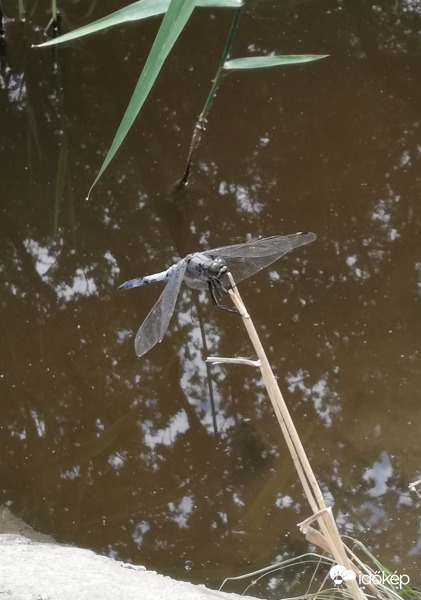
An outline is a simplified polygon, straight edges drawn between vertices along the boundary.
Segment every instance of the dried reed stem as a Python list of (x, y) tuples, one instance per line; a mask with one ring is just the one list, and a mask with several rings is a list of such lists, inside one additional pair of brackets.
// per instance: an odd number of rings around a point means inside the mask
[[(326, 506), (323, 496), (284, 400), (256, 330), (242, 300), (232, 276), (228, 273), (231, 286), (229, 293), (234, 304), (241, 316), (258, 358), (258, 364), (274, 410), (302, 485), (314, 515), (299, 525), (304, 534), (313, 529), (308, 526), (310, 522), (317, 520), (323, 537), (322, 547), (329, 549), (337, 564), (342, 565), (347, 569), (353, 569), (345, 549), (332, 514), (331, 508)], [(355, 580), (345, 581), (353, 600), (362, 600), (366, 598)]]

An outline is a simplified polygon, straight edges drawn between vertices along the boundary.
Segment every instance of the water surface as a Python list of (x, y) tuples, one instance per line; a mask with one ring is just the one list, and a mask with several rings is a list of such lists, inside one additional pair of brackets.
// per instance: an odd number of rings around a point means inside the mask
[[(175, 200), (170, 190), (183, 173), (194, 124), (208, 93), (232, 17), (231, 11), (197, 9), (173, 51), (136, 124), (88, 202), (85, 198), (123, 114), (160, 21), (153, 19), (97, 35), (55, 50), (30, 48), (40, 41), (49, 15), (38, 4), (23, 26), (11, 6), (6, 19), (0, 75), (1, 137), (1, 358), (2, 424), (0, 429), (2, 502), (37, 528), (58, 538), (185, 579), (218, 586), (222, 579), (310, 550), (296, 525), (310, 514), (258, 373), (246, 367), (214, 367), (208, 372), (203, 360), (209, 355), (253, 355), (239, 318), (214, 308), (207, 297), (184, 289), (165, 340), (139, 361), (133, 349), (134, 334), (162, 290), (158, 285), (123, 293), (116, 290), (123, 280), (161, 270), (188, 252), (244, 241), (249, 236), (314, 231), (319, 238), (243, 284), (240, 290), (258, 329), (315, 472), (343, 532), (361, 540), (389, 569), (406, 574), (419, 586), (420, 510), (407, 485), (420, 477), (420, 215), (420, 10), (413, 2), (303, 1), (251, 3), (242, 15), (232, 56), (274, 53), (329, 53), (323, 61), (280, 69), (232, 73), (224, 77), (193, 167), (190, 186)], [(111, 0), (86, 7), (78, 2), (64, 8), (63, 30), (70, 30), (122, 6)], [(297, 590), (293, 576), (263, 580), (254, 594), (284, 596)]]

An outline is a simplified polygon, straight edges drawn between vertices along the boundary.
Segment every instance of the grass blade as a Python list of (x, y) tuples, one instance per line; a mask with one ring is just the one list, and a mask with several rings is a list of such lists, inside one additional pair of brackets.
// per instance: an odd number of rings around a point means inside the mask
[(102, 30), (110, 27), (132, 21), (139, 20), (164, 13), (167, 10), (170, 0), (140, 0), (134, 3), (112, 13), (102, 18), (71, 32), (65, 34), (57, 38), (35, 46), (33, 47), (45, 47), (70, 41)]
[[(100, 31), (113, 26), (123, 24), (127, 22), (139, 20), (165, 13), (169, 6), (171, 0), (139, 0), (131, 4), (106, 16), (80, 28), (38, 45), (34, 45), (34, 47), (46, 47), (71, 41)], [(242, 5), (242, 0), (197, 0), (196, 5), (209, 8), (220, 7), (237, 8)]]
[(233, 59), (225, 62), (224, 65), (224, 70), (240, 70), (249, 69), (264, 68), (276, 66), (293, 64), (309, 62), (321, 59), (326, 57), (329, 55), (316, 55), (313, 54), (309, 55), (287, 55), (265, 56), (259, 56)]
[(195, 0), (171, 0), (170, 4), (154, 42), (131, 99), (109, 150), (101, 167), (88, 193), (88, 198), (92, 189), (111, 161), (123, 141), (149, 93), (157, 77), (164, 62), (189, 18), (195, 6)]

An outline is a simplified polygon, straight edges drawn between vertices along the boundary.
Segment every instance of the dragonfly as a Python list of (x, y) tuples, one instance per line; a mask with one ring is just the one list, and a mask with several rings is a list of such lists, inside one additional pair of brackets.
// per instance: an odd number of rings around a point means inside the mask
[(162, 272), (129, 280), (118, 286), (121, 291), (159, 282), (166, 282), (165, 288), (137, 332), (135, 339), (135, 350), (138, 358), (144, 355), (162, 340), (169, 326), (181, 285), (184, 281), (190, 288), (209, 291), (214, 304), (221, 308), (233, 310), (220, 304), (218, 299), (229, 291), (222, 281), (229, 270), (236, 284), (254, 275), (294, 249), (312, 242), (316, 239), (316, 234), (309, 232), (299, 232), (294, 234), (283, 236), (277, 235), (190, 254)]

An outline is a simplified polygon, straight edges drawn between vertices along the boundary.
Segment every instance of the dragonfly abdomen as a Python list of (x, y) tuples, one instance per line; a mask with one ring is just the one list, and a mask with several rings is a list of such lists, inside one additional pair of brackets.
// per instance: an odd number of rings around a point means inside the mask
[(127, 281), (120, 285), (118, 289), (125, 290), (146, 285), (151, 283), (155, 283), (168, 280), (174, 267), (170, 267), (170, 268), (162, 272), (151, 275), (133, 279)]

